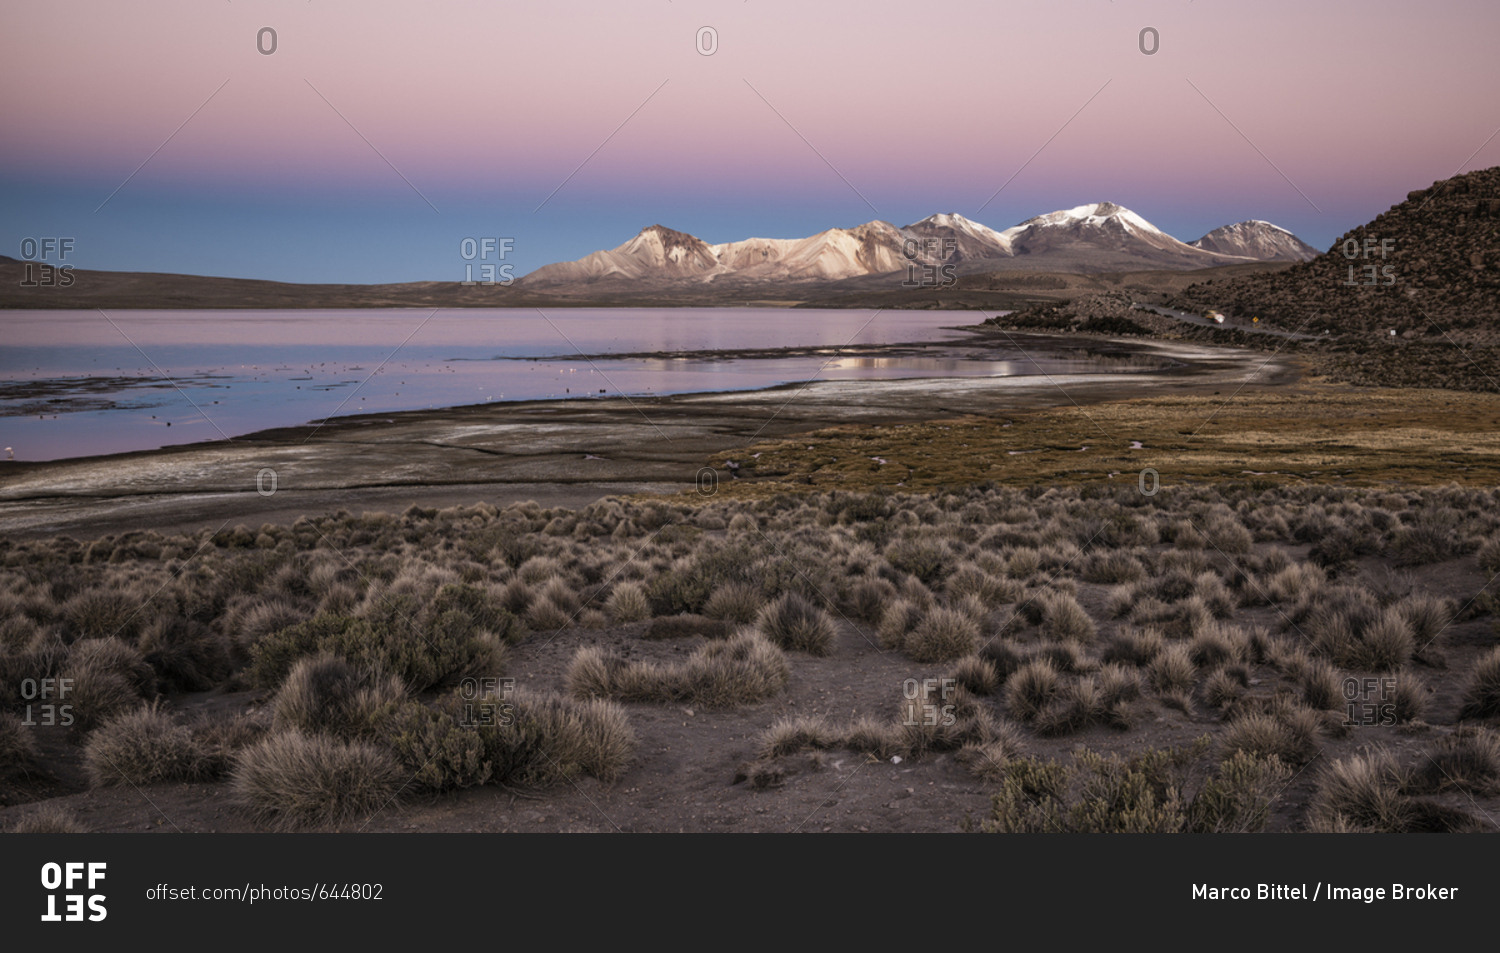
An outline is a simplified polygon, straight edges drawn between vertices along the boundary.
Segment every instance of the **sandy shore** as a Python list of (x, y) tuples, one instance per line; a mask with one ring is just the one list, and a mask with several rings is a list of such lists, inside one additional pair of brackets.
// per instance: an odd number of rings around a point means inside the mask
[[(291, 428), (154, 451), (41, 463), (7, 463), (0, 470), (0, 533), (15, 535), (67, 534), (92, 536), (141, 529), (173, 531), (242, 523), (289, 522), (301, 515), (342, 509), (398, 511), (414, 503), (431, 506), (534, 499), (546, 505), (580, 505), (607, 495), (692, 489), (710, 457), (764, 441), (834, 425), (908, 422), (962, 415), (986, 415), (1163, 394), (1223, 393), (1289, 385), (1301, 373), (1291, 360), (1256, 351), (1099, 339), (1091, 345), (1117, 354), (1169, 359), (1173, 366), (1165, 371), (1001, 378), (945, 378), (801, 384), (752, 392), (504, 403), (342, 418), (322, 425)], [(995, 337), (993, 349), (980, 337), (966, 349), (977, 359), (990, 359), (992, 350), (1015, 348), (1012, 336)]]

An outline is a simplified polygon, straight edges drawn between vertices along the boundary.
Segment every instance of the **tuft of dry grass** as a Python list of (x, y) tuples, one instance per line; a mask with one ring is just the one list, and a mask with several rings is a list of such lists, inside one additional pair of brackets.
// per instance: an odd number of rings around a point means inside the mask
[(1197, 679), (1197, 669), (1189, 646), (1182, 643), (1173, 643), (1164, 647), (1147, 666), (1147, 677), (1152, 690), (1160, 695), (1191, 692)]
[(231, 777), (232, 794), (256, 822), (278, 829), (323, 825), (338, 825), (357, 818), (368, 817), (394, 803), (406, 776), (391, 753), (366, 741), (346, 741), (292, 730), (270, 736), (239, 753)]
[(1221, 740), (1226, 757), (1240, 751), (1259, 759), (1275, 756), (1282, 763), (1294, 767), (1309, 763), (1318, 753), (1317, 735), (1323, 721), (1317, 712), (1294, 704), (1283, 704), (1273, 711), (1246, 711), (1231, 721)]
[(973, 653), (979, 648), (981, 635), (979, 625), (970, 613), (957, 609), (942, 607), (933, 607), (904, 638), (903, 648), (907, 655), (917, 662), (943, 662)]
[(1299, 679), (1302, 695), (1302, 700), (1309, 708), (1319, 711), (1333, 711), (1344, 707), (1345, 701), (1342, 674), (1336, 666), (1324, 659), (1312, 659), (1302, 668)]
[(624, 710), (614, 703), (600, 698), (574, 699), (551, 693), (536, 695), (519, 691), (514, 697), (514, 716), (505, 723), (482, 727), (479, 731), (496, 780), (540, 784), (572, 779), (582, 773), (608, 783), (617, 780), (630, 765), (639, 742)]
[(812, 655), (825, 656), (831, 653), (836, 635), (836, 626), (831, 616), (794, 592), (787, 592), (762, 610), (756, 624), (759, 631), (772, 643), (784, 649), (805, 652)]
[(973, 695), (986, 696), (994, 694), (1003, 682), (999, 669), (994, 661), (981, 655), (967, 655), (956, 662), (947, 676), (960, 688)]
[(1500, 647), (1496, 647), (1475, 661), (1464, 687), (1463, 704), (1459, 713), (1460, 719), (1488, 719), (1500, 715)]
[(188, 781), (201, 779), (209, 773), (210, 762), (209, 753), (188, 728), (178, 724), (156, 703), (113, 717), (90, 734), (84, 749), (85, 767), (91, 783), (97, 787), (120, 784), (140, 785), (172, 781)]
[(1142, 629), (1126, 628), (1117, 632), (1109, 641), (1101, 654), (1101, 663), (1119, 663), (1139, 667), (1147, 666), (1162, 652), (1166, 644), (1164, 636), (1159, 629), (1151, 628)]
[(570, 665), (566, 679), (569, 693), (578, 698), (604, 698), (627, 702), (687, 703), (710, 707), (727, 707), (759, 701), (782, 690), (790, 677), (790, 666), (783, 651), (753, 630), (744, 631), (726, 640), (711, 642), (694, 651), (685, 661), (666, 665), (628, 660), (594, 647), (581, 648)]
[(1092, 619), (1072, 595), (1059, 592), (1047, 592), (1040, 599), (1041, 617), (1040, 624), (1042, 633), (1048, 638), (1058, 640), (1071, 640), (1086, 644), (1093, 641), (1098, 630)]
[(650, 618), (651, 613), (649, 600), (644, 586), (635, 581), (624, 581), (614, 586), (605, 604), (605, 610), (616, 623), (628, 623), (640, 621)]
[(753, 623), (764, 607), (764, 601), (758, 588), (747, 583), (739, 582), (726, 582), (713, 591), (704, 605), (703, 614), (711, 618), (734, 624), (748, 624)]
[(1464, 727), (1441, 739), (1424, 753), (1413, 774), (1411, 787), (1418, 790), (1431, 791), (1459, 790), (1482, 795), (1489, 795), (1500, 792), (1500, 735), (1488, 729), (1476, 727)]
[(850, 750), (885, 760), (897, 755), (909, 754), (900, 725), (866, 715), (854, 720), (844, 731), (841, 744)]
[(1003, 779), (1009, 765), (1025, 752), (1026, 747), (1023, 734), (1017, 726), (1008, 722), (997, 722), (993, 728), (993, 736), (987, 740), (966, 743), (956, 753), (955, 760), (966, 767), (976, 778), (996, 784)]
[(66, 698), (79, 729), (86, 731), (96, 726), (115, 713), (134, 707), (143, 699), (155, 696), (155, 675), (139, 651), (116, 638), (78, 641), (71, 646), (61, 677), (71, 680)]
[(55, 803), (43, 803), (20, 819), (11, 829), (12, 834), (66, 834), (89, 833), (89, 828), (81, 822), (73, 812), (67, 808)]
[(1035, 659), (1018, 668), (1005, 683), (1005, 699), (1007, 709), (1011, 716), (1023, 722), (1033, 722), (1056, 698), (1061, 688), (1061, 678), (1051, 662), (1044, 659)]
[(1395, 675), (1389, 700), (1395, 720), (1399, 724), (1407, 724), (1420, 718), (1426, 709), (1430, 689), (1421, 678), (1407, 671)]
[(1204, 703), (1217, 710), (1224, 712), (1231, 711), (1244, 695), (1247, 687), (1244, 679), (1229, 667), (1215, 669), (1203, 683), (1201, 691)]
[(821, 715), (781, 717), (762, 736), (760, 742), (760, 758), (773, 758), (799, 753), (806, 750), (826, 750), (841, 746), (844, 738)]
[(1093, 676), (1083, 676), (1064, 683), (1055, 698), (1037, 712), (1033, 720), (1033, 726), (1039, 734), (1046, 736), (1060, 736), (1076, 733), (1103, 719), (1106, 709), (1104, 698), (1097, 681)]
[(1404, 832), (1410, 829), (1412, 814), (1410, 800), (1402, 793), (1408, 782), (1408, 775), (1389, 751), (1377, 749), (1330, 762), (1320, 772), (1308, 814), (1308, 825), (1313, 831), (1350, 830), (1390, 833)]
[(573, 624), (574, 615), (545, 596), (540, 596), (533, 600), (526, 612), (525, 619), (527, 626), (533, 631), (543, 633), (551, 633), (563, 630)]
[(292, 668), (273, 700), (273, 726), (276, 731), (296, 730), (306, 734), (330, 733), (345, 738), (359, 737), (370, 731), (376, 716), (383, 708), (398, 703), (406, 697), (406, 689), (399, 679), (329, 654), (301, 658)]
[(1189, 652), (1194, 664), (1200, 668), (1211, 668), (1245, 661), (1247, 654), (1247, 637), (1242, 630), (1214, 623), (1193, 635), (1189, 644)]
[(20, 717), (8, 712), (0, 711), (0, 776), (14, 769), (27, 774), (36, 765), (39, 757), (38, 750), (31, 727), (25, 724)]

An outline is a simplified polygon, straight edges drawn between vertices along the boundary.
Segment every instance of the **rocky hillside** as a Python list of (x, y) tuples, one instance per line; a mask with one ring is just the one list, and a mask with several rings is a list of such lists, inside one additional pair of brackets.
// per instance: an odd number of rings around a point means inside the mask
[(1187, 310), (1217, 309), (1238, 317), (1258, 317), (1279, 327), (1314, 333), (1389, 338), (1391, 329), (1402, 339), (1487, 343), (1500, 342), (1500, 166), (1457, 176), (1409, 194), (1405, 201), (1340, 237), (1327, 253), (1277, 273), (1211, 281), (1191, 286), (1169, 303)]

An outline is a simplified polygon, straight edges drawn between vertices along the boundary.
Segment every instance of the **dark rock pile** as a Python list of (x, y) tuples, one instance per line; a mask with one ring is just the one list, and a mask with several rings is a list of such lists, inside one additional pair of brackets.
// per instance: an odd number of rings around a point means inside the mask
[(1320, 257), (1276, 273), (1215, 280), (1192, 285), (1168, 301), (1172, 306), (1200, 313), (1210, 307), (1240, 317), (1255, 316), (1285, 330), (1387, 338), (1394, 329), (1398, 338), (1473, 343), (1500, 342), (1500, 166), (1457, 176), (1409, 194), (1406, 200), (1341, 237)]

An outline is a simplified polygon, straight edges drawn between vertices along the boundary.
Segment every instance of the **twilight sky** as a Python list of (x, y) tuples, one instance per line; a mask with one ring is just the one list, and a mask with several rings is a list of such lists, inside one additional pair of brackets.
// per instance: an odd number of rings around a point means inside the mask
[[(511, 237), (514, 273), (618, 244), (656, 221), (717, 242), (753, 236), (796, 237), (879, 218), (902, 224), (945, 210), (1003, 229), (1035, 214), (1104, 199), (1122, 203), (1183, 240), (1249, 217), (1280, 223), (1319, 248), (1436, 179), (1500, 163), (1500, 7), (1491, 0), (1263, 0), (1247, 4), (1206, 0), (951, 0), (930, 12), (906, 0), (559, 0), (524, 2), (343, 0), (54, 0), (7, 7), (0, 36), (0, 253), (18, 257), (25, 237), (71, 236), (76, 267), (187, 272), (302, 281), (462, 279), (464, 237)], [(1141, 52), (1141, 29), (1151, 26), (1160, 38), (1155, 55)], [(717, 31), (716, 52), (699, 53), (699, 28)], [(275, 29), (275, 52), (257, 51), (261, 28)]]

